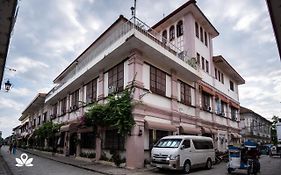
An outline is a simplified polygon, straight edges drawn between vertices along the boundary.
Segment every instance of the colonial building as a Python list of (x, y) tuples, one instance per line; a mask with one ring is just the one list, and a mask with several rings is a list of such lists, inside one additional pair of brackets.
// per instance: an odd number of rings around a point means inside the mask
[[(79, 156), (81, 152), (95, 152), (97, 160), (104, 156), (111, 156), (111, 150), (117, 149), (122, 151), (122, 157), (126, 158), (126, 166), (132, 168), (143, 167), (144, 160), (150, 158), (150, 150), (155, 142), (162, 137), (171, 134), (182, 134), (205, 135), (213, 138), (215, 142), (215, 147), (222, 151), (226, 150), (226, 145), (239, 143), (241, 138), (239, 125), (240, 114), (238, 86), (246, 82), (226, 60), (222, 55), (213, 56), (213, 39), (220, 34), (202, 12), (193, 0), (186, 3), (160, 21), (151, 28), (136, 18), (129, 20), (121, 16), (63, 71), (53, 82), (57, 85), (47, 94), (42, 112), (46, 115), (47, 120), (64, 124), (60, 130), (64, 154)], [(132, 83), (133, 79), (135, 80), (134, 100), (140, 102), (133, 108), (133, 114), (136, 124), (129, 135), (124, 138), (119, 136), (113, 128), (103, 128), (101, 138), (96, 138), (91, 129), (81, 125), (80, 121), (92, 102), (105, 103), (108, 95), (113, 92), (119, 92)], [(29, 123), (35, 120), (29, 119)]]
[(242, 129), (241, 133), (243, 137), (242, 137), (244, 141), (249, 140), (251, 140), (261, 144), (270, 143), (271, 141), (271, 127), (272, 123), (260, 115), (251, 110), (244, 107), (241, 107), (240, 109), (241, 123), (241, 129)]

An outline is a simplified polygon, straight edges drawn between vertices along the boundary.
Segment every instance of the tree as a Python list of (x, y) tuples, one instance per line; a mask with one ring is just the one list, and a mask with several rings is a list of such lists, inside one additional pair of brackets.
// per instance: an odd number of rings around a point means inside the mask
[(271, 132), (271, 140), (273, 144), (277, 144), (277, 137), (276, 124), (278, 121), (278, 116), (275, 116), (275, 114), (272, 118), (273, 123), (272, 121)]
[(54, 142), (55, 134), (58, 132), (60, 127), (61, 127), (61, 124), (56, 124), (50, 121), (49, 121), (45, 123), (37, 129), (35, 131), (36, 141), (41, 147), (44, 143), (45, 139), (49, 140), (53, 140)]

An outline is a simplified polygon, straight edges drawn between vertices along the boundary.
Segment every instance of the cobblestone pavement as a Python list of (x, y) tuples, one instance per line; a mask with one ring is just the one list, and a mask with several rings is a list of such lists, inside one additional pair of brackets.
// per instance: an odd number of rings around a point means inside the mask
[(55, 161), (40, 157), (34, 155), (28, 154), (28, 157), (33, 158), (33, 167), (28, 167), (24, 166), (22, 167), (17, 167), (15, 166), (17, 162), (16, 162), (15, 158), (20, 158), (20, 156), (22, 152), (21, 151), (17, 151), (16, 155), (12, 155), (8, 153), (8, 151), (7, 147), (2, 147), (1, 154), (2, 154), (4, 159), (7, 163), (11, 170), (14, 175), (100, 175), (100, 173), (89, 171), (76, 167), (60, 163)]
[[(261, 167), (261, 172), (257, 174), (259, 175), (281, 175), (281, 158), (279, 157), (271, 157), (263, 155), (260, 159)], [(191, 171), (190, 175), (227, 175), (227, 163), (220, 163), (220, 164), (213, 166), (212, 170), (197, 169)], [(160, 171), (156, 169), (154, 170), (149, 172), (137, 173), (133, 173), (136, 175), (168, 175), (172, 174), (181, 175), (184, 174), (178, 171), (172, 171), (164, 170)], [(245, 175), (247, 174), (246, 170), (236, 170), (236, 171), (231, 174), (233, 175)]]
[[(2, 154), (4, 158), (8, 163), (8, 164), (15, 175), (39, 175), (50, 175), (54, 174), (59, 175), (73, 175), (80, 174), (84, 175), (93, 174), (102, 174), (123, 175), (127, 174), (138, 175), (167, 175), (174, 174), (179, 175), (184, 174), (179, 171), (159, 170), (155, 168), (132, 170), (118, 168), (108, 165), (104, 165), (75, 160), (75, 159), (67, 157), (53, 157), (37, 151), (29, 151), (34, 154), (28, 154), (28, 156), (34, 158), (33, 165), (34, 163), (34, 167), (23, 167), (19, 168), (15, 166), (16, 163), (15, 158), (20, 156), (21, 152), (19, 150), (16, 156), (11, 155), (7, 152), (7, 148), (4, 147), (4, 151), (2, 148)], [(280, 168), (281, 164), (281, 157), (276, 157), (262, 156), (260, 160), (261, 166), (261, 171), (258, 175), (281, 175), (281, 170)], [(211, 170), (199, 169), (192, 170), (191, 175), (227, 175), (227, 163), (221, 163), (214, 166)], [(231, 174), (235, 175), (241, 175), (246, 174), (246, 170), (237, 170)], [(88, 171), (84, 169), (90, 169), (93, 171)], [(65, 163), (59, 163), (63, 161)]]
[(4, 160), (0, 151), (0, 175), (12, 175), (10, 170), (8, 166)]

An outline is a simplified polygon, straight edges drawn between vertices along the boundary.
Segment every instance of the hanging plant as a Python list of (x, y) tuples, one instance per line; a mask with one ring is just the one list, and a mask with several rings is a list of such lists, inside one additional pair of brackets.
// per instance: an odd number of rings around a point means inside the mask
[(132, 85), (123, 91), (119, 93), (113, 93), (109, 95), (107, 99), (107, 103), (103, 104), (98, 104), (96, 103), (91, 106), (89, 110), (85, 114), (84, 123), (88, 126), (92, 126), (97, 134), (97, 127), (112, 127), (116, 129), (117, 129), (118, 134), (122, 136), (126, 136), (131, 130), (135, 124), (135, 122), (132, 113), (133, 106), (132, 99), (132, 95), (134, 91), (134, 87), (132, 82)]

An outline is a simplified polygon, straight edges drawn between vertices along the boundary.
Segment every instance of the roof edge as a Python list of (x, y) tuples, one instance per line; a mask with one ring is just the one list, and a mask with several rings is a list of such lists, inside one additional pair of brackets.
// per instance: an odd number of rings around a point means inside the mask
[(63, 70), (53, 81), (53, 83), (56, 83), (61, 76), (77, 61), (80, 57), (84, 54), (96, 43), (112, 28), (120, 21), (123, 20), (127, 21), (129, 20), (122, 15), (120, 15), (118, 19), (105, 30), (94, 42), (91, 42), (93, 43), (89, 45), (78, 57), (68, 65), (68, 67)]

